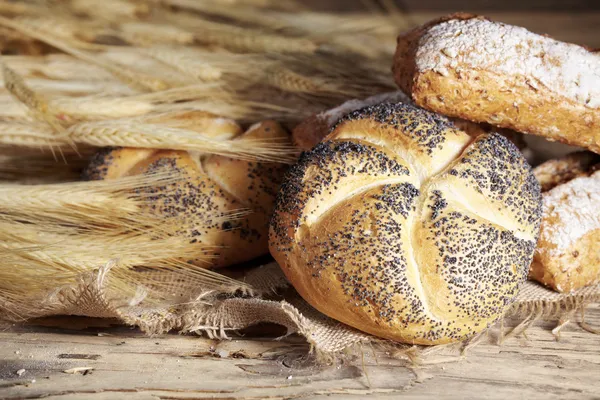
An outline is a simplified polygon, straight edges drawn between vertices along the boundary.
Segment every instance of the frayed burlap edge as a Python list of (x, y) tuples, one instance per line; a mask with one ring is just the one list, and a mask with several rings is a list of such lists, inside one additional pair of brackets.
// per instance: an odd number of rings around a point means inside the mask
[[(466, 350), (481, 341), (482, 334), (463, 343), (428, 347), (404, 345), (382, 340), (356, 330), (319, 313), (302, 299), (289, 286), (277, 264), (273, 263), (251, 270), (242, 279), (254, 289), (250, 292), (232, 294), (199, 288), (192, 296), (147, 305), (142, 296), (138, 299), (123, 299), (111, 296), (109, 288), (111, 263), (95, 271), (83, 275), (72, 285), (59, 288), (40, 299), (32, 298), (30, 304), (22, 304), (20, 310), (4, 311), (12, 306), (0, 304), (0, 320), (20, 312), (22, 319), (53, 315), (76, 315), (119, 319), (126, 324), (136, 326), (149, 335), (154, 335), (173, 331), (202, 334), (215, 339), (228, 339), (231, 333), (260, 323), (272, 323), (285, 327), (288, 335), (296, 333), (305, 337), (315, 354), (325, 361), (333, 355), (357, 346), (379, 347), (394, 356), (404, 358), (415, 364), (426, 364), (451, 361), (461, 358)], [(543, 319), (559, 320), (559, 329), (578, 312), (582, 312), (588, 303), (600, 301), (600, 285), (589, 287), (576, 292), (565, 294), (556, 293), (533, 282), (525, 282), (516, 300), (505, 316), (519, 319), (520, 323), (507, 334), (501, 328), (501, 339), (520, 333), (536, 321)], [(278, 293), (281, 298), (273, 298)], [(31, 311), (23, 315), (23, 310)]]

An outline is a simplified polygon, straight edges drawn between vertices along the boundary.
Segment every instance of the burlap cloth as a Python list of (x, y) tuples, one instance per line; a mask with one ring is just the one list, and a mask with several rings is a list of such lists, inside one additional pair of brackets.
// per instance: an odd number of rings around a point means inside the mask
[[(255, 268), (246, 273), (243, 280), (253, 288), (252, 293), (222, 293), (200, 289), (194, 293), (182, 294), (177, 301), (173, 300), (167, 302), (146, 304), (142, 294), (139, 298), (127, 299), (111, 297), (110, 284), (110, 264), (82, 276), (72, 285), (60, 288), (41, 299), (34, 299), (22, 309), (32, 310), (26, 315), (19, 314), (19, 318), (30, 318), (54, 315), (75, 315), (97, 317), (116, 318), (127, 324), (136, 326), (148, 334), (159, 334), (171, 331), (204, 334), (211, 338), (226, 339), (235, 331), (260, 323), (274, 323), (286, 328), (288, 334), (296, 333), (305, 337), (315, 351), (324, 354), (336, 353), (358, 343), (382, 343), (379, 339), (356, 330), (325, 316), (314, 309), (303, 300), (291, 289), (279, 267), (274, 263)], [(589, 287), (570, 294), (560, 294), (547, 289), (533, 282), (525, 282), (516, 300), (505, 316), (520, 318), (523, 327), (540, 318), (558, 319), (571, 316), (591, 302), (600, 301), (600, 285)], [(177, 292), (178, 282), (166, 275), (154, 277), (163, 281), (163, 291)], [(0, 318), (11, 319), (10, 310), (11, 305), (0, 304)]]

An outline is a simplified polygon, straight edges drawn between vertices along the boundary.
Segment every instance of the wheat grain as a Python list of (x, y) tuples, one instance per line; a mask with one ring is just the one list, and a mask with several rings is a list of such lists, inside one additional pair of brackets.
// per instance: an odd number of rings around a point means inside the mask
[(97, 0), (71, 0), (70, 6), (76, 14), (84, 14), (96, 19), (100, 19), (112, 23), (118, 21), (138, 19), (148, 15), (150, 11), (149, 5), (137, 2), (132, 2), (124, 0), (104, 0), (99, 7)]
[(119, 81), (115, 77), (102, 68), (63, 54), (50, 54), (40, 64), (33, 67), (36, 71), (51, 79), (55, 79), (67, 81), (95, 81), (114, 84), (113, 83)]
[(270, 34), (254, 29), (244, 28), (226, 24), (214, 22), (199, 18), (183, 14), (164, 14), (168, 22), (183, 24), (186, 28), (195, 34), (196, 41), (203, 44), (219, 46), (236, 52), (249, 53), (299, 53), (312, 54), (318, 49), (318, 45), (311, 40), (304, 38), (285, 37), (280, 35)]
[(175, 69), (200, 81), (215, 81), (220, 79), (223, 75), (221, 70), (215, 66), (208, 63), (199, 58), (199, 54), (194, 52), (190, 49), (181, 48), (173, 49), (172, 47), (160, 46), (154, 46), (146, 49), (139, 49), (143, 52)]
[(201, 136), (198, 132), (156, 124), (146, 124), (128, 121), (120, 121), (108, 121), (90, 122), (77, 124), (69, 128), (69, 137), (77, 143), (83, 143), (98, 146), (116, 146), (146, 148), (167, 148), (177, 150), (197, 151), (202, 153), (215, 154), (252, 161), (289, 162), (293, 161), (296, 150), (285, 143), (271, 140), (255, 140), (251, 139), (231, 141), (221, 141)]
[(160, 44), (171, 44), (188, 45), (193, 44), (195, 39), (193, 34), (176, 26), (162, 24), (142, 22), (130, 22), (119, 25), (119, 34), (123, 39), (132, 44), (142, 46), (154, 46)]
[(167, 83), (157, 78), (144, 74), (121, 65), (121, 66), (106, 62), (83, 51), (73, 47), (61, 40), (50, 35), (38, 31), (32, 27), (28, 27), (0, 16), (0, 25), (14, 29), (21, 33), (51, 45), (75, 57), (103, 68), (128, 85), (136, 89), (144, 91), (155, 91), (164, 90), (170, 87)]
[(14, 20), (16, 23), (33, 28), (37, 30), (60, 38), (79, 48), (96, 49), (101, 49), (105, 46), (96, 45), (92, 43), (102, 32), (102, 30), (97, 27), (95, 23), (88, 22), (85, 27), (79, 25), (79, 21), (57, 17), (51, 14), (47, 14), (42, 16), (31, 16), (21, 17)]
[[(305, 9), (299, 2), (292, 0), (205, 0), (205, 2), (212, 3), (224, 7), (232, 7), (243, 6), (261, 8), (266, 8), (290, 11), (297, 11)], [(158, 0), (162, 3), (169, 5), (198, 11), (202, 11), (202, 3), (194, 0)]]
[(8, 1), (2, 0), (4, 1), (0, 1), (0, 14), (5, 15), (15, 16), (30, 15), (36, 15), (48, 11), (46, 7), (41, 7), (38, 5), (29, 4), (24, 2), (16, 2)]
[(32, 111), (34, 116), (38, 117), (50, 125), (57, 133), (64, 133), (64, 128), (62, 123), (56, 116), (56, 114), (45, 99), (27, 86), (21, 77), (4, 63), (1, 63), (3, 80), (6, 88), (14, 97), (26, 106)]

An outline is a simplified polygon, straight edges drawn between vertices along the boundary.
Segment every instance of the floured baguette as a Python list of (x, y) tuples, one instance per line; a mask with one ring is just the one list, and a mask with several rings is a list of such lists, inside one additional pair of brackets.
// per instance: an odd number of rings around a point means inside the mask
[(580, 46), (562, 42), (530, 32), (523, 28), (490, 21), (482, 17), (466, 14), (454, 14), (432, 22), (399, 37), (393, 68), (396, 82), (420, 106), (446, 115), (495, 125), (546, 137), (553, 140), (584, 147), (600, 153), (600, 55)]
[(539, 240), (530, 270), (529, 277), (560, 292), (569, 292), (600, 281), (600, 156), (589, 153), (575, 153), (561, 159), (551, 160), (537, 167), (534, 173), (546, 191), (543, 195), (543, 216)]

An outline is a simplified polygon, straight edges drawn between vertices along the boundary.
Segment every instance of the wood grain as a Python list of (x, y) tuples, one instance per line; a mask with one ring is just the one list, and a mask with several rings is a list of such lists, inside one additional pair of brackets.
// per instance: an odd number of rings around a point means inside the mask
[[(135, 329), (110, 325), (110, 321), (89, 320), (76, 318), (60, 318), (41, 321), (29, 326), (13, 327), (0, 334), (0, 398), (99, 399), (125, 398), (130, 399), (279, 399), (356, 398), (387, 398), (401, 395), (405, 398), (476, 398), (494, 399), (517, 398), (577, 399), (592, 398), (600, 393), (600, 336), (584, 331), (576, 324), (567, 325), (561, 332), (559, 341), (551, 332), (552, 322), (530, 328), (525, 335), (507, 339), (501, 346), (496, 344), (499, 327), (494, 328), (483, 342), (470, 349), (462, 359), (455, 354), (442, 354), (426, 357), (428, 361), (452, 360), (445, 363), (416, 367), (405, 359), (392, 358), (389, 353), (365, 346), (356, 354), (337, 364), (319, 367), (308, 354), (309, 348), (300, 337), (291, 337), (278, 341), (268, 338), (241, 338), (220, 342), (192, 336), (167, 335), (151, 338), (145, 337)], [(592, 326), (600, 327), (600, 304), (589, 306), (585, 320)], [(65, 369), (93, 368), (86, 373), (66, 374)], [(20, 377), (16, 371), (26, 369)]]

